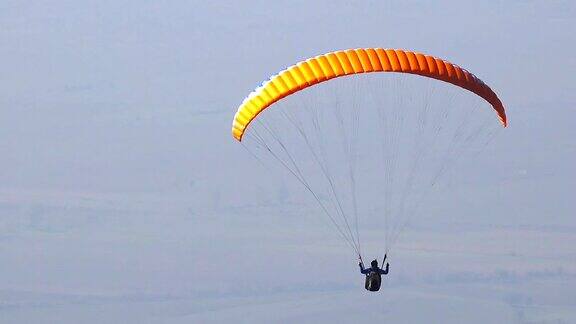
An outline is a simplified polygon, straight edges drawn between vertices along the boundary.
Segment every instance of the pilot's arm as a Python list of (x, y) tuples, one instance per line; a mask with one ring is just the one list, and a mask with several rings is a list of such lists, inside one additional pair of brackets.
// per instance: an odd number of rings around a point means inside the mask
[(362, 274), (368, 274), (370, 271), (370, 269), (365, 269), (362, 262), (359, 262), (359, 264), (360, 270)]
[(386, 263), (386, 269), (384, 270), (385, 269), (380, 269), (380, 274), (384, 274), (384, 275), (388, 274), (389, 270), (389, 263)]

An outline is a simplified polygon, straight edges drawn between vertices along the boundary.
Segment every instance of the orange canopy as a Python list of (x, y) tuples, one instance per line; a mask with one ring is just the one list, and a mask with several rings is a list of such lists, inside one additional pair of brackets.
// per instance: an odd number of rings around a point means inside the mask
[(246, 128), (259, 113), (277, 101), (293, 93), (313, 85), (335, 78), (348, 75), (373, 72), (391, 72), (408, 73), (436, 79), (450, 83), (475, 93), (493, 106), (504, 128), (507, 124), (505, 110), (501, 101), (491, 88), (473, 74), (454, 64), (432, 56), (399, 49), (364, 48), (332, 52), (314, 57), (293, 65), (273, 76), (245, 98), (236, 113), (233, 121), (232, 134), (237, 140), (241, 141)]

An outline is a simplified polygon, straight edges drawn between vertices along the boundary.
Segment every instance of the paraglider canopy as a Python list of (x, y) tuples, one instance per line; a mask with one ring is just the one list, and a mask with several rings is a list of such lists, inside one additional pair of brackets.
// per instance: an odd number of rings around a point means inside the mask
[(361, 73), (376, 72), (394, 72), (415, 74), (444, 81), (468, 90), (478, 95), (490, 103), (496, 112), (503, 126), (507, 125), (506, 114), (502, 103), (496, 94), (481, 80), (471, 73), (454, 64), (436, 57), (415, 52), (398, 49), (366, 48), (359, 48), (333, 52), (311, 58), (293, 65), (271, 77), (246, 97), (238, 109), (233, 121), (232, 134), (237, 140), (241, 141), (246, 128), (259, 113), (282, 98), (308, 87), (334, 78)]
[[(506, 127), (508, 122), (504, 106), (494, 91), (485, 83), (469, 71), (445, 60), (429, 55), (401, 49), (359, 48), (331, 52), (301, 61), (275, 74), (250, 93), (238, 107), (232, 123), (232, 135), (261, 162), (267, 158), (286, 169), (312, 196), (322, 211), (330, 220), (343, 240), (361, 257), (359, 215), (373, 217), (366, 227), (373, 234), (382, 229), (385, 239), (385, 252), (389, 252), (412, 215), (417, 214), (428, 193), (464, 151), (477, 143), (483, 149), (496, 132), (489, 127), (500, 128), (493, 116), (494, 111), (502, 126)], [(385, 78), (394, 81), (386, 85)]]

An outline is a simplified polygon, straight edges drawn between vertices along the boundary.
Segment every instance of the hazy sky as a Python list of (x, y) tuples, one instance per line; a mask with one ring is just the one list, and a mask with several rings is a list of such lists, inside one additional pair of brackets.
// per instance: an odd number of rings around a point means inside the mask
[[(130, 1), (5, 1), (0, 2), (0, 171), (0, 323), (87, 323), (294, 322), (387, 320), (408, 323), (576, 322), (576, 231), (574, 191), (576, 183), (576, 69), (575, 3), (571, 1), (386, 1), (360, 2), (326, 1), (262, 2)], [(268, 177), (230, 136), (231, 119), (241, 99), (269, 75), (301, 59), (333, 50), (356, 47), (404, 48), (433, 54), (468, 68), (496, 89), (506, 106), (511, 127), (499, 133), (497, 141), (477, 162), (487, 167), (450, 190), (423, 222), (406, 233), (398, 249), (393, 269), (381, 294), (366, 294), (354, 260), (311, 204), (285, 204), (277, 197), (280, 183)]]

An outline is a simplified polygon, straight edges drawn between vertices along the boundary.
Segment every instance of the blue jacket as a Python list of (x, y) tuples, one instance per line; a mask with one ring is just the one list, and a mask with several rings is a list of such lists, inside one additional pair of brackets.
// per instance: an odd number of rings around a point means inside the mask
[(390, 264), (386, 263), (386, 269), (374, 268), (370, 267), (370, 268), (365, 269), (362, 263), (359, 264), (361, 273), (367, 275), (373, 272), (377, 272), (377, 273), (382, 275), (383, 273), (384, 275), (388, 274), (389, 270), (389, 265)]

